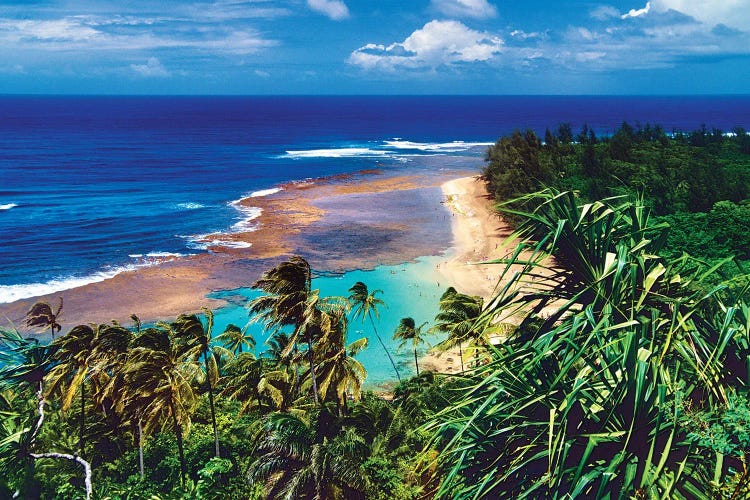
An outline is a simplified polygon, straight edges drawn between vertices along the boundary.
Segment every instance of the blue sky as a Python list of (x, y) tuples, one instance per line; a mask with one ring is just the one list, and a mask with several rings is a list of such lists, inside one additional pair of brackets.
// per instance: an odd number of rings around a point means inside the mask
[(582, 1), (438, 0), (163, 0), (159, 1), (51, 0), (0, 1), (0, 93), (133, 94), (647, 94), (750, 93), (750, 0), (620, 0), (603, 3)]

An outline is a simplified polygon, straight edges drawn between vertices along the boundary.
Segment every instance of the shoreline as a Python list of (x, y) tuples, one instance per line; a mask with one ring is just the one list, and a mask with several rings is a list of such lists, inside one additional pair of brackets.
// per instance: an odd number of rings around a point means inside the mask
[[(445, 203), (451, 212), (453, 239), (451, 250), (436, 270), (442, 281), (453, 286), (458, 292), (482, 297), (485, 305), (493, 295), (498, 284), (497, 278), (499, 270), (497, 265), (480, 264), (489, 260), (503, 257), (508, 250), (502, 244), (514, 231), (496, 212), (482, 180), (477, 176), (454, 179), (441, 185), (445, 199)], [(422, 356), (420, 363), (424, 365), (424, 369), (446, 374), (456, 374), (461, 372), (461, 365), (458, 346), (443, 352), (435, 352), (433, 348)], [(464, 348), (464, 358), (467, 358), (467, 352)]]
[[(61, 295), (65, 303), (62, 319), (65, 331), (76, 324), (117, 321), (129, 325), (131, 314), (136, 314), (145, 322), (171, 319), (181, 313), (199, 312), (202, 307), (216, 309), (228, 305), (226, 301), (208, 297), (211, 293), (250, 286), (263, 272), (284, 258), (296, 254), (305, 255), (315, 270), (338, 273), (358, 269), (372, 269), (382, 264), (400, 264), (424, 255), (438, 255), (449, 245), (446, 238), (429, 237), (432, 229), (444, 224), (438, 213), (437, 198), (441, 183), (458, 175), (472, 173), (463, 171), (416, 174), (386, 174), (379, 170), (365, 171), (300, 182), (290, 182), (276, 186), (273, 193), (260, 197), (246, 197), (237, 201), (242, 207), (260, 209), (260, 215), (252, 221), (253, 227), (244, 232), (207, 234), (205, 239), (227, 242), (227, 246), (213, 246), (209, 252), (166, 259), (158, 264), (122, 272), (110, 278), (57, 292), (0, 304), (0, 316), (12, 324), (22, 325), (25, 313), (35, 301), (54, 303)], [(408, 208), (390, 216), (387, 203), (405, 204)], [(367, 236), (361, 244), (354, 240), (362, 235)], [(408, 205), (414, 199), (416, 210)], [(46, 338), (41, 332), (37, 337)]]
[[(227, 299), (210, 297), (213, 293), (247, 287), (264, 271), (283, 258), (299, 253), (306, 257), (317, 272), (336, 274), (356, 270), (371, 270), (381, 265), (398, 265), (429, 254), (440, 259), (430, 271), (437, 286), (443, 290), (450, 286), (462, 293), (481, 296), (487, 303), (496, 288), (497, 268), (480, 262), (502, 257), (499, 252), (507, 252), (502, 243), (513, 231), (495, 212), (485, 186), (476, 173), (456, 172), (441, 176), (398, 175), (387, 176), (378, 171), (366, 171), (312, 181), (287, 183), (278, 186), (266, 196), (238, 199), (240, 206), (261, 210), (250, 231), (208, 234), (206, 240), (228, 243), (201, 254), (173, 258), (152, 266), (124, 272), (108, 279), (60, 292), (0, 305), (0, 315), (20, 326), (28, 306), (39, 300), (54, 303), (60, 295), (66, 303), (62, 319), (65, 329), (84, 322), (104, 323), (115, 320), (127, 325), (133, 312), (145, 322), (170, 319), (182, 313), (199, 312), (202, 307), (217, 309), (231, 305)], [(427, 199), (420, 202), (424, 212), (438, 212), (442, 205), (442, 217), (433, 215), (433, 223), (450, 230), (443, 236), (442, 251), (435, 251), (434, 243), (419, 247), (419, 214), (399, 213), (388, 220), (375, 207), (388, 207), (386, 202), (398, 198), (420, 198)], [(311, 234), (346, 233), (348, 226), (353, 240), (366, 230), (378, 237), (383, 233), (398, 235), (395, 245), (356, 245), (342, 250), (330, 248), (330, 244), (310, 245)], [(439, 353), (429, 351), (420, 358), (420, 368), (446, 374), (460, 373), (458, 348)], [(45, 339), (46, 333), (35, 335)]]

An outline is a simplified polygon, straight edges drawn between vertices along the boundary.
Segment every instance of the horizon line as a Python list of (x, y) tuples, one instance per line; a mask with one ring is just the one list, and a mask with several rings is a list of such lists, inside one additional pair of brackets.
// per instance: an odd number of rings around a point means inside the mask
[(573, 93), (537, 94), (465, 94), (425, 93), (413, 94), (391, 93), (378, 94), (362, 93), (329, 93), (313, 94), (297, 93), (279, 94), (263, 93), (249, 94), (231, 93), (226, 94), (176, 93), (136, 93), (130, 94), (108, 93), (0, 93), (0, 98), (9, 97), (225, 97), (229, 98), (240, 97), (262, 97), (266, 98), (305, 97), (408, 97), (416, 98), (425, 97), (464, 97), (468, 98), (479, 97), (527, 97), (531, 98), (544, 97), (631, 97), (638, 98), (661, 97), (750, 97), (750, 93), (678, 93), (628, 94), (622, 93), (604, 94)]

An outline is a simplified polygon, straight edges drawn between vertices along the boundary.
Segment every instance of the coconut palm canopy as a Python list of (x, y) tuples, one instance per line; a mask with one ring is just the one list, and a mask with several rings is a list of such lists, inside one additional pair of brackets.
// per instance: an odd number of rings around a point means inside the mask
[(44, 329), (49, 328), (54, 341), (55, 334), (61, 332), (62, 326), (57, 322), (62, 313), (63, 305), (63, 300), (61, 296), (57, 307), (55, 310), (49, 303), (43, 302), (35, 302), (26, 313), (25, 322), (26, 326), (30, 328), (36, 327)]

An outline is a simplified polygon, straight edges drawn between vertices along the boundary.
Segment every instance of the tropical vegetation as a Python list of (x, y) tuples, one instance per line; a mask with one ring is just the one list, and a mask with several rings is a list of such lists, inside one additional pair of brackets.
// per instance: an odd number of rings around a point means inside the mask
[[(503, 214), (515, 225), (511, 252), (494, 262), (500, 284), (488, 301), (448, 287), (432, 325), (405, 316), (393, 333), (407, 362), (399, 364), (378, 330), (379, 313), (388, 298), (357, 281), (345, 297), (327, 297), (314, 287), (316, 274), (305, 259), (296, 255), (276, 264), (251, 285), (259, 294), (247, 304), (249, 321), (263, 325), (268, 340), (258, 344), (246, 327), (231, 325), (215, 333), (213, 312), (183, 314), (170, 321), (144, 324), (134, 315), (130, 325), (116, 323), (65, 325), (61, 307), (39, 302), (29, 309), (22, 333), (12, 326), (0, 330), (0, 498), (255, 498), (396, 499), (447, 498), (750, 498), (750, 309), (744, 261), (749, 258), (750, 135), (739, 129), (730, 134), (704, 129), (686, 134), (626, 125), (603, 137), (586, 127), (576, 136), (567, 124), (539, 139), (533, 132), (513, 133), (489, 149), (483, 177)], [(357, 357), (365, 349), (375, 349), (393, 368), (395, 387), (380, 395), (366, 390), (367, 371)], [(462, 372), (448, 376), (424, 369), (419, 362), (430, 335), (436, 337), (434, 352), (457, 351)], [(350, 334), (352, 320), (370, 326), (377, 345)]]

